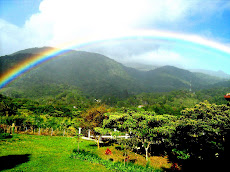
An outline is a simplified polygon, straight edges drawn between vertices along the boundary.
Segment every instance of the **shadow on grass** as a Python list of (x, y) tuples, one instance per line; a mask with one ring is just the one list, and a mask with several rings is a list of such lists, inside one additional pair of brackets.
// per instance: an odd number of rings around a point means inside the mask
[(0, 159), (1, 164), (0, 167), (0, 171), (3, 170), (7, 169), (11, 169), (15, 167), (16, 167), (16, 166), (29, 161), (29, 158), (30, 154), (25, 154), (21, 155), (15, 155), (1, 156)]
[(174, 170), (170, 168), (161, 168), (166, 172), (173, 172), (177, 171), (188, 172), (216, 172), (229, 171), (228, 165), (228, 162), (223, 160), (224, 161), (216, 161), (212, 160), (208, 161), (202, 160), (185, 160), (182, 164), (182, 169), (180, 170)]
[(214, 172), (229, 171), (226, 169), (230, 169), (226, 166), (227, 162), (223, 160), (222, 161), (216, 160), (217, 161), (213, 160), (208, 161), (202, 160), (204, 161), (193, 160), (195, 161), (186, 161), (182, 164), (183, 170), (183, 171), (188, 172), (194, 172), (194, 171), (198, 172), (202, 172), (206, 171), (210, 172)]
[[(104, 141), (104, 142), (99, 144), (101, 148), (102, 147), (111, 146), (116, 142), (113, 140), (108, 140)], [(86, 147), (97, 147), (97, 143), (96, 142), (92, 144), (90, 144)]]
[(85, 147), (97, 147), (96, 141), (95, 144), (90, 144)]

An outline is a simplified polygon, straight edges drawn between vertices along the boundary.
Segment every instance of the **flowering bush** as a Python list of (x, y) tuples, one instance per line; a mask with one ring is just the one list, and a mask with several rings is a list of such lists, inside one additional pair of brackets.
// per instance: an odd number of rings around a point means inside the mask
[(129, 160), (129, 156), (128, 155), (125, 159), (125, 163), (126, 162)]
[(171, 167), (172, 171), (179, 171), (179, 167), (177, 163), (173, 163)]
[(111, 155), (112, 153), (110, 149), (108, 147), (107, 150), (105, 152), (106, 155)]
[[(139, 165), (135, 165), (131, 163), (130, 163), (125, 166), (120, 162), (113, 162), (106, 160), (103, 159), (99, 157), (99, 156), (83, 150), (79, 150), (79, 153), (77, 149), (74, 149), (73, 152), (70, 157), (73, 158), (79, 159), (81, 160), (85, 160), (92, 163), (95, 163), (103, 165), (108, 169), (114, 171), (118, 171), (131, 172), (135, 171), (136, 172), (144, 172), (142, 171), (149, 172), (161, 172), (161, 169), (155, 169), (151, 167), (147, 168), (144, 167)], [(110, 152), (113, 153), (108, 149)]]

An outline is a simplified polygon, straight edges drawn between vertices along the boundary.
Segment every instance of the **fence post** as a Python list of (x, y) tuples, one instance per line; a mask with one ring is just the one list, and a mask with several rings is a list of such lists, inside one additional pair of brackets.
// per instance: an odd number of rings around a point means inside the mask
[(16, 124), (12, 123), (12, 134), (14, 134), (15, 125)]
[(81, 129), (83, 128), (79, 127), (79, 136), (81, 133)]
[(88, 131), (88, 138), (90, 138), (90, 128)]
[(51, 128), (51, 137), (53, 134), (53, 128)]

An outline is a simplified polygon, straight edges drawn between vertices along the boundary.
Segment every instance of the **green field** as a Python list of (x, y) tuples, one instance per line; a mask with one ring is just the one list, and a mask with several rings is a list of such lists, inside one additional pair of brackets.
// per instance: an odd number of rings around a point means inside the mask
[[(0, 170), (7, 171), (109, 171), (105, 167), (99, 164), (95, 164), (80, 160), (76, 159), (71, 159), (70, 156), (73, 150), (73, 149), (77, 147), (76, 138), (64, 137), (38, 136), (32, 135), (14, 135), (14, 137), (10, 139), (2, 140), (0, 142), (0, 156), (1, 164)], [(82, 142), (81, 146), (86, 148), (89, 142)], [(92, 150), (96, 148), (95, 147), (90, 147), (86, 149)]]
[[(136, 154), (130, 151), (127, 152), (130, 158), (136, 160), (135, 164), (129, 162), (124, 168), (124, 159), (122, 150), (116, 150), (116, 146), (120, 145), (110, 145), (102, 147), (99, 149), (97, 149), (96, 143), (92, 141), (80, 140), (80, 150), (88, 152), (89, 157), (75, 157), (73, 150), (77, 150), (78, 144), (77, 139), (72, 137), (50, 136), (27, 135), (19, 134), (14, 134), (13, 138), (11, 138), (0, 140), (0, 159), (1, 163), (0, 170), (7, 171), (85, 171), (98, 171), (102, 172), (107, 171), (114, 171), (116, 167), (116, 171), (133, 171), (133, 169), (140, 171), (162, 171), (162, 168), (167, 169), (171, 168), (171, 163), (169, 163), (167, 158), (165, 157), (154, 156), (150, 158), (150, 168), (146, 168), (147, 163), (143, 155)], [(105, 152), (108, 147), (112, 151), (112, 155), (109, 156), (105, 155)], [(91, 163), (94, 162), (95, 157), (97, 158), (96, 163)], [(108, 158), (113, 159), (113, 161), (109, 161)]]

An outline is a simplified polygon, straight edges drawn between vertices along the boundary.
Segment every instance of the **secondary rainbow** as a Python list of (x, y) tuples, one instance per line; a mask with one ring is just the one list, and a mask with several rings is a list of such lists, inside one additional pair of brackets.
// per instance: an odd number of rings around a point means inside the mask
[(90, 46), (90, 45), (108, 41), (118, 40), (122, 41), (123, 40), (136, 39), (136, 40), (140, 39), (144, 40), (145, 39), (160, 39), (165, 40), (174, 41), (178, 43), (185, 43), (191, 45), (200, 47), (204, 47), (218, 52), (223, 53), (230, 55), (230, 47), (220, 43), (210, 40), (201, 37), (196, 35), (181, 34), (177, 33), (169, 32), (154, 30), (141, 30), (137, 31), (127, 31), (123, 34), (116, 35), (112, 36), (90, 36), (87, 38), (81, 39), (77, 39), (62, 45), (56, 46), (60, 48), (50, 49), (21, 62), (10, 69), (0, 76), (0, 89), (4, 87), (16, 79), (23, 74), (29, 71), (35, 67), (40, 65), (56, 57), (64, 54), (68, 52), (72, 49), (80, 49), (81, 47)]

